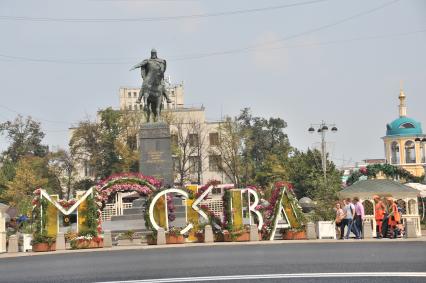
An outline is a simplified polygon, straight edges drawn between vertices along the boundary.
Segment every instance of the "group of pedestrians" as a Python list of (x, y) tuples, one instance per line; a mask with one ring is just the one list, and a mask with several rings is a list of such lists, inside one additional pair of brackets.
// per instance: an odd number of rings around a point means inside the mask
[(392, 197), (383, 198), (383, 199), (376, 195), (373, 197), (375, 204), (375, 214), (376, 226), (377, 238), (397, 238), (403, 235), (404, 229), (401, 220), (401, 208), (399, 208), (396, 201), (394, 201)]
[[(382, 198), (376, 195), (373, 197), (375, 204), (374, 210), (376, 225), (377, 238), (396, 238), (402, 236), (404, 232), (404, 229), (401, 220), (401, 208), (399, 208), (397, 202), (391, 197)], [(361, 239), (363, 235), (363, 224), (365, 216), (364, 207), (358, 197), (354, 197), (353, 199), (347, 198), (343, 200), (343, 203), (337, 202), (335, 207), (336, 217), (335, 222), (341, 239), (349, 239), (351, 232), (354, 234), (356, 239)]]
[[(340, 202), (336, 203), (336, 220), (335, 220), (338, 230), (340, 230), (340, 239), (349, 239), (351, 231), (354, 234), (356, 239), (361, 239), (362, 235), (362, 224), (364, 220), (365, 216), (364, 207), (357, 196), (352, 199), (348, 198), (343, 200), (343, 206)], [(346, 235), (345, 234), (345, 229), (347, 226)]]

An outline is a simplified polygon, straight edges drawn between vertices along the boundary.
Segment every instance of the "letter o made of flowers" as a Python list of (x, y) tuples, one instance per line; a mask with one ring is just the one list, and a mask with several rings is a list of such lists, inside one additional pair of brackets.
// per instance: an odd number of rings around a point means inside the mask
[[(149, 217), (152, 225), (154, 229), (158, 231), (160, 227), (156, 222), (154, 218), (153, 213), (155, 206), (157, 202), (162, 196), (167, 194), (170, 193), (177, 193), (181, 195), (187, 199), (189, 198), (189, 196), (187, 192), (180, 189), (171, 188), (162, 191), (156, 194), (150, 204), (149, 209)], [(181, 234), (184, 234), (192, 228), (192, 224), (188, 224), (181, 232)], [(168, 216), (169, 215), (166, 215), (166, 220)]]

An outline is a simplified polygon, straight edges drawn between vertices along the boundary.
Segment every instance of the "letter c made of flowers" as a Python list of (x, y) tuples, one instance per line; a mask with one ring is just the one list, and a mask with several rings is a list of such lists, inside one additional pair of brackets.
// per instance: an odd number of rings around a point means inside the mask
[[(155, 206), (159, 198), (169, 193), (176, 193), (181, 195), (185, 198), (188, 199), (189, 197), (187, 192), (180, 189), (172, 188), (168, 189), (166, 189), (156, 194), (153, 199), (149, 207), (149, 217), (152, 225), (155, 230), (158, 230), (160, 227), (156, 222), (154, 218), (153, 213)], [(192, 227), (193, 229), (193, 225), (190, 223), (179, 233), (183, 234), (187, 233)], [(166, 219), (168, 219), (168, 213), (166, 209)]]

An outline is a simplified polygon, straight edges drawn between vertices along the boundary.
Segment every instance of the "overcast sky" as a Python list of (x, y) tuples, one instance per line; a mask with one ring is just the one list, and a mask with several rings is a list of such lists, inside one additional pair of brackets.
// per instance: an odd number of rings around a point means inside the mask
[[(398, 116), (398, 102), (399, 84), (402, 79), (408, 103), (408, 115), (426, 124), (426, 0), (273, 0), (267, 1), (231, 0), (42, 0), (34, 1), (0, 0), (0, 121), (14, 118), (18, 112), (40, 120), (46, 135), (45, 142), (51, 146), (68, 147), (68, 127), (87, 116), (94, 117), (98, 109), (119, 106), (118, 89), (122, 86), (141, 86), (139, 71), (128, 72), (132, 65), (149, 56), (151, 48), (156, 47), (159, 57), (168, 60), (168, 73), (174, 82), (183, 81), (185, 86), (185, 102), (190, 105), (205, 105), (209, 120), (218, 120), (223, 115), (236, 115), (243, 107), (250, 107), (255, 115), (280, 117), (288, 123), (287, 132), (292, 145), (303, 150), (313, 146), (320, 140), (318, 134), (310, 135), (307, 131), (311, 123), (327, 122), (336, 124), (339, 130), (336, 134), (327, 134), (331, 156), (337, 164), (345, 164), (367, 158), (384, 158), (382, 137), (385, 133), (386, 124)], [(3, 139), (0, 150), (8, 146)]]

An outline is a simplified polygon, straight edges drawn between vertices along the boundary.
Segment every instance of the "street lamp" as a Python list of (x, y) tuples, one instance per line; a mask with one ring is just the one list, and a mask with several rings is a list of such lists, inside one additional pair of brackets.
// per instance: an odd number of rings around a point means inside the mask
[(326, 180), (326, 173), (327, 169), (326, 156), (326, 145), (325, 136), (329, 129), (330, 126), (331, 128), (331, 132), (336, 133), (338, 130), (335, 124), (328, 124), (324, 122), (326, 121), (323, 121), (319, 124), (313, 124), (309, 127), (308, 132), (312, 134), (315, 132), (315, 127), (318, 129), (316, 130), (321, 136), (321, 152), (322, 166), (324, 177), (325, 182)]

